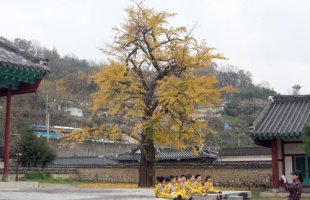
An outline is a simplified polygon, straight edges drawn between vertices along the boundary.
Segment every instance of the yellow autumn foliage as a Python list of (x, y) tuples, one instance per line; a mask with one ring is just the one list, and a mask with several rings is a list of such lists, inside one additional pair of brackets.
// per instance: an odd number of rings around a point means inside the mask
[(114, 28), (115, 34), (114, 41), (101, 50), (109, 56), (109, 63), (93, 76), (93, 81), (98, 85), (98, 90), (92, 96), (93, 101), (91, 109), (95, 114), (107, 108), (110, 118), (116, 121), (121, 121), (123, 125), (119, 123), (113, 123), (96, 127), (97, 131), (86, 129), (82, 131), (73, 133), (71, 140), (82, 141), (87, 138), (108, 135), (112, 138), (118, 138), (118, 135), (125, 133), (139, 140), (142, 145), (153, 140), (157, 144), (167, 144), (179, 148), (196, 145), (204, 141), (208, 128), (204, 121), (194, 118), (197, 105), (204, 106), (215, 106), (221, 103), (221, 94), (230, 91), (231, 87), (215, 88), (217, 81), (216, 76), (198, 76), (194, 74), (195, 69), (209, 68), (215, 59), (225, 59), (213, 48), (208, 47), (205, 41), (197, 41), (193, 35), (193, 29), (186, 27), (171, 27), (168, 20), (177, 14), (146, 8), (140, 3), (126, 9), (127, 17), (120, 27)]

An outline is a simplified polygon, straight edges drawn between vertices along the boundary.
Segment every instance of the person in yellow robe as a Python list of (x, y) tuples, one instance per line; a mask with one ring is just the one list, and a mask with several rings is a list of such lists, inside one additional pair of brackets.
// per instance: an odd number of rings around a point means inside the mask
[(155, 187), (155, 197), (157, 198), (161, 198), (177, 200), (181, 200), (181, 197), (179, 197), (176, 195), (170, 194), (165, 192), (166, 184), (166, 179), (162, 176), (158, 176), (160, 177), (157, 177), (158, 184)]
[(186, 188), (187, 176), (186, 175), (182, 175), (180, 176), (182, 180), (182, 186), (186, 193), (186, 195), (191, 196), (189, 195), (188, 195), (188, 191), (189, 191), (187, 187)]
[(177, 179), (177, 192), (183, 195), (184, 196), (186, 196), (186, 191), (184, 187), (184, 184), (182, 176), (178, 176)]
[(207, 192), (204, 185), (202, 183), (202, 176), (200, 174), (196, 174), (198, 175), (195, 175), (195, 180), (194, 185), (195, 189), (199, 190), (203, 193), (206, 194)]
[(204, 184), (205, 188), (208, 193), (220, 193), (222, 192), (214, 188), (213, 181), (212, 177), (210, 176), (206, 176), (205, 182)]
[(168, 183), (165, 189), (165, 193), (166, 193), (177, 196), (178, 200), (180, 199), (181, 200), (191, 200), (192, 198), (187, 196), (182, 189), (184, 189), (179, 187), (183, 187), (177, 183), (177, 181), (176, 177), (172, 176), (170, 176), (170, 183)]
[(182, 178), (183, 186), (184, 190), (186, 187), (186, 185), (187, 177), (188, 176), (184, 175), (179, 176)]
[(196, 189), (195, 186), (195, 176), (193, 175), (188, 175), (187, 178), (187, 180), (185, 184), (186, 189), (187, 193), (187, 195), (192, 196), (201, 196), (205, 195), (200, 189)]

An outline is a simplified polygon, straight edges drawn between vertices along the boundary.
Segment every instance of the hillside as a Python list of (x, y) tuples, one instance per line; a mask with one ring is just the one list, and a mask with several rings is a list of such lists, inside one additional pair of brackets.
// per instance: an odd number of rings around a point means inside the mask
[[(46, 99), (49, 98), (50, 124), (53, 125), (79, 127), (92, 127), (109, 120), (106, 114), (93, 117), (88, 110), (88, 106), (90, 103), (90, 95), (96, 90), (96, 86), (91, 80), (91, 76), (104, 64), (100, 64), (90, 61), (82, 60), (72, 55), (60, 56), (56, 49), (48, 49), (30, 41), (22, 39), (16, 39), (12, 42), (17, 46), (38, 56), (48, 58), (51, 71), (50, 76), (43, 81), (38, 92), (34, 94), (13, 97), (12, 118), (12, 137), (13, 141), (19, 138), (24, 127), (30, 124), (39, 124), (44, 125), (46, 122)], [(206, 119), (209, 126), (213, 131), (207, 130), (206, 142), (210, 146), (218, 148), (222, 146), (237, 146), (238, 133), (246, 133), (249, 123), (253, 122), (266, 103), (268, 96), (277, 94), (273, 90), (256, 85), (253, 82), (251, 73), (232, 66), (228, 66), (220, 67), (215, 64), (207, 70), (197, 70), (195, 73), (201, 76), (212, 73), (216, 75), (218, 79), (218, 87), (229, 85), (234, 86), (235, 92), (223, 95), (224, 103), (223, 102), (224, 110), (219, 116), (213, 116)], [(239, 135), (241, 145), (252, 145), (252, 141), (247, 137), (243, 135)], [(81, 110), (83, 114), (82, 116), (74, 116), (69, 113), (74, 109)], [(0, 106), (0, 121), (4, 122), (4, 108)], [(3, 131), (3, 122), (0, 127)], [(2, 106), (4, 101), (2, 98)]]

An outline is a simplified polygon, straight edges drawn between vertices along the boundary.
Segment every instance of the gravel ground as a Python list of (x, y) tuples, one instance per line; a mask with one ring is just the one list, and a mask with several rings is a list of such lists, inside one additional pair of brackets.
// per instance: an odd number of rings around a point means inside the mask
[[(102, 199), (109, 200), (155, 200), (154, 195), (154, 191), (151, 189), (129, 189), (125, 188), (111, 189), (107, 188), (97, 189), (84, 188), (64, 186), (58, 186), (41, 188), (36, 190), (23, 190), (1, 189), (0, 192), (0, 200), (104, 200)], [(200, 200), (211, 199), (216, 199), (216, 195), (212, 195), (212, 194), (205, 197), (196, 197)], [(223, 193), (229, 193), (228, 191)]]
[(44, 189), (28, 191), (14, 190), (0, 190), (0, 199), (3, 200), (100, 200), (104, 199), (115, 200), (132, 200), (136, 199), (147, 200), (155, 200), (154, 195), (152, 190), (148, 189), (92, 189), (70, 188), (54, 188), (50, 189)]

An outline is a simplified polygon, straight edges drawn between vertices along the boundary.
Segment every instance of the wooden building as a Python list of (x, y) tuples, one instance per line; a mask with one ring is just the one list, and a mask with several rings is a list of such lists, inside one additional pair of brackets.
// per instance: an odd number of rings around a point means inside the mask
[(16, 47), (10, 43), (0, 38), (0, 97), (6, 97), (6, 105), (5, 126), (4, 149), (4, 173), (3, 180), (7, 182), (9, 175), (9, 169), (10, 135), (10, 130), (11, 100), (12, 96), (36, 92), (42, 79), (50, 72), (46, 65), (48, 60), (34, 56), (22, 49)]
[(236, 147), (232, 148), (222, 148), (220, 152), (220, 157), (219, 155), (218, 161), (221, 163), (228, 163), (226, 164), (233, 163), (271, 163), (272, 159), (271, 158), (271, 150), (270, 148), (262, 147)]
[(251, 127), (250, 128), (250, 132), (251, 136), (257, 145), (272, 148), (272, 178), (273, 182), (272, 185), (274, 190), (279, 189), (279, 180), (282, 174), (285, 174), (290, 182), (292, 181), (290, 173), (294, 170), (298, 169), (302, 171), (304, 175), (304, 182), (303, 187), (310, 187), (310, 177), (309, 173), (310, 163), (310, 157), (306, 155), (303, 146), (302, 138), (304, 126), (309, 124), (310, 106), (310, 95), (280, 95), (278, 96), (270, 97), (267, 105)]

